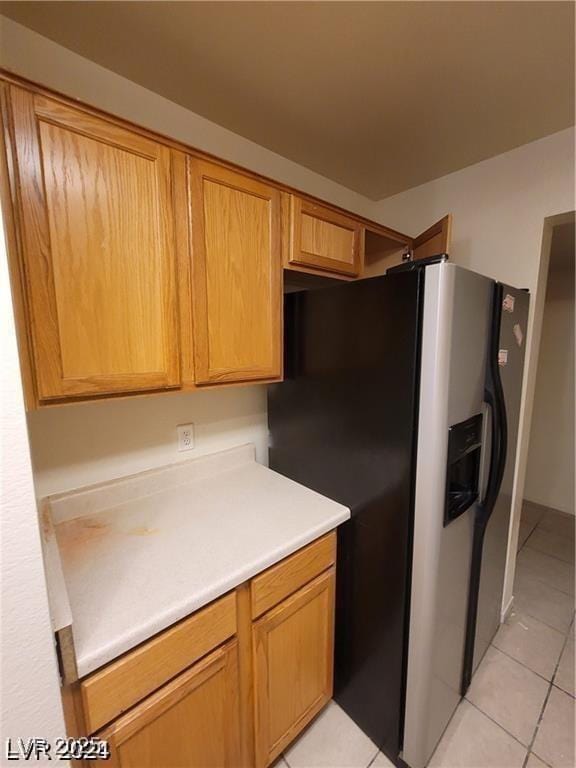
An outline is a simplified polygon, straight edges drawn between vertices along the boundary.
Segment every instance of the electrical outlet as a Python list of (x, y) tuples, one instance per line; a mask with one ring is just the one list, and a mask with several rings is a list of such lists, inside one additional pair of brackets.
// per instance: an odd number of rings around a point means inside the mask
[(178, 446), (178, 451), (187, 451), (194, 448), (194, 426), (191, 422), (190, 424), (179, 425), (177, 426)]

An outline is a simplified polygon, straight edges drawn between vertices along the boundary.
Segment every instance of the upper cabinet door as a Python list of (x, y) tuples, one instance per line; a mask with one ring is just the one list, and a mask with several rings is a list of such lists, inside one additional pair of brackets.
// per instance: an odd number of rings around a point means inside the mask
[(16, 153), (18, 163), (21, 230), (39, 400), (178, 386), (179, 374), (174, 239), (170, 182), (170, 149), (112, 123), (38, 95), (13, 87), (11, 91)]
[(291, 237), (289, 263), (315, 269), (355, 276), (359, 275), (361, 268), (361, 224), (357, 221), (323, 206), (311, 203), (292, 195), (291, 200)]
[(196, 382), (204, 383), (273, 379), (281, 377), (281, 315), (282, 311), (281, 244), (281, 198), (278, 190), (250, 177), (211, 163), (189, 158), (193, 249), (192, 258)]
[(448, 214), (414, 239), (412, 246), (412, 258), (416, 260), (444, 254), (449, 254), (451, 242), (451, 237), (452, 215)]

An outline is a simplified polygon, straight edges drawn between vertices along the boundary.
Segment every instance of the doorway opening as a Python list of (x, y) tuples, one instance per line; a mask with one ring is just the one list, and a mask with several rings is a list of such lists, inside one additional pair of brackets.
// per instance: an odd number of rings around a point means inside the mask
[(574, 475), (575, 370), (575, 212), (546, 221), (545, 236), (550, 235), (548, 266), (542, 261), (541, 289), (544, 299), (523, 499), (520, 519), (512, 610), (493, 643), (508, 658), (506, 663), (516, 665), (525, 679), (525, 706), (531, 706), (539, 712), (538, 723), (530, 749), (548, 765), (573, 764), (574, 685), (574, 581), (575, 513)]

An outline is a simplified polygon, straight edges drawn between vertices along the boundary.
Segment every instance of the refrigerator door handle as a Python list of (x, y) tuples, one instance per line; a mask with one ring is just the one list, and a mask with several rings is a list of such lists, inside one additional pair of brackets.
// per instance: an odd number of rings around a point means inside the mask
[(493, 293), (492, 315), (485, 395), (485, 399), (491, 410), (492, 444), (489, 473), (485, 497), (479, 507), (477, 515), (481, 519), (481, 523), (485, 526), (490, 518), (502, 484), (506, 464), (507, 450), (507, 421), (504, 394), (500, 375), (499, 354), (499, 343), (503, 293), (501, 284), (495, 283)]
[(503, 292), (501, 284), (495, 282), (493, 290), (491, 325), (486, 380), (485, 399), (491, 411), (492, 442), (488, 480), (485, 495), (476, 512), (473, 538), (464, 652), (461, 691), (462, 696), (466, 695), (473, 673), (474, 653), (483, 546), (485, 530), (496, 503), (503, 479), (507, 453), (507, 422), (504, 395), (499, 367), (499, 345)]

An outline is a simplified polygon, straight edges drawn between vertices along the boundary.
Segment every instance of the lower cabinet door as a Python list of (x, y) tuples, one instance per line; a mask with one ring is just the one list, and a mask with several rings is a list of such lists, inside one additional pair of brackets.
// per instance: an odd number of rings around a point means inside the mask
[(335, 570), (331, 568), (264, 615), (253, 626), (255, 662), (256, 766), (262, 768), (270, 764), (331, 698), (333, 684), (334, 604)]
[(111, 753), (111, 765), (118, 768), (235, 768), (240, 765), (239, 737), (238, 656), (236, 641), (232, 641), (209, 655), (139, 704), (97, 736), (109, 742)]

